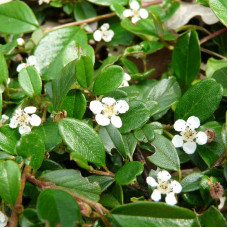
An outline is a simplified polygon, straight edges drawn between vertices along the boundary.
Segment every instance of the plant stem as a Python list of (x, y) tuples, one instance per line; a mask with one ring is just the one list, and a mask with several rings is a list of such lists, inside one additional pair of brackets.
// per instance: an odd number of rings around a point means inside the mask
[(201, 51), (211, 55), (222, 59), (226, 59), (227, 58), (223, 56), (214, 52), (207, 49), (201, 47)]
[(217, 31), (213, 33), (212, 33), (209, 35), (205, 37), (200, 40), (200, 45), (217, 36), (227, 31), (227, 28), (223, 28), (223, 29)]
[(171, 133), (164, 129), (164, 133), (170, 138), (172, 139), (174, 137)]
[(162, 124), (163, 128), (166, 129), (174, 129), (174, 127), (172, 125), (168, 124), (169, 125)]
[(99, 171), (101, 170), (93, 170), (95, 169), (91, 170), (88, 172), (95, 174), (106, 176), (113, 177), (115, 177), (115, 174), (109, 171), (110, 172)]
[(179, 183), (181, 181), (182, 177), (182, 173), (180, 167), (178, 170), (179, 179)]
[(104, 207), (99, 203), (91, 200), (87, 198), (77, 194), (78, 193), (73, 193), (70, 191), (61, 187), (57, 186), (53, 183), (49, 182), (43, 182), (39, 180), (38, 181), (35, 177), (28, 174), (27, 177), (26, 175), (27, 180), (40, 187), (43, 189), (49, 188), (53, 189), (57, 189), (62, 190), (69, 193), (71, 195), (78, 201), (80, 201), (84, 202), (90, 206), (102, 216), (105, 214), (109, 214), (109, 210)]

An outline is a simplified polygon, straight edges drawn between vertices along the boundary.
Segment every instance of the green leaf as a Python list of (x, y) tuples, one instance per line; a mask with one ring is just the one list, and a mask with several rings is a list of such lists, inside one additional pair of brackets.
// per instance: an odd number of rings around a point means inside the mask
[(70, 155), (70, 159), (75, 161), (79, 167), (84, 168), (82, 169), (90, 170), (92, 169), (88, 164), (87, 160), (79, 154), (75, 152), (72, 152)]
[(115, 179), (118, 184), (123, 185), (127, 185), (133, 182), (136, 178), (136, 176), (140, 175), (143, 171), (144, 169), (143, 164), (137, 161), (133, 161), (126, 164), (119, 169), (115, 175)]
[(171, 206), (163, 203), (145, 202), (140, 202), (136, 203), (133, 203), (121, 206), (113, 210), (112, 211), (112, 216), (119, 225), (123, 227), (132, 227), (130, 226), (139, 227), (181, 227), (198, 226), (195, 220), (196, 216), (195, 213), (188, 209), (183, 208), (175, 206)]
[(17, 141), (20, 137), (20, 135), (17, 130), (13, 129), (12, 130), (9, 126), (5, 125), (0, 128), (0, 148), (1, 150), (11, 154), (13, 155), (17, 155), (15, 153), (15, 149)]
[(52, 227), (58, 225), (64, 227), (74, 227), (76, 222), (78, 223), (80, 220), (80, 208), (76, 200), (68, 193), (61, 190), (55, 189), (45, 189), (40, 195), (38, 198), (37, 203), (37, 209), (39, 217), (44, 220), (47, 220)]
[(93, 89), (93, 93), (97, 94), (98, 95), (102, 95), (117, 89), (122, 83), (123, 81), (124, 76), (124, 72), (122, 68), (119, 66), (113, 65), (106, 68), (99, 74), (94, 83)]
[(25, 158), (29, 158), (29, 166), (30, 166), (36, 170), (40, 167), (43, 161), (45, 150), (45, 145), (41, 135), (37, 134), (32, 132), (33, 133), (27, 134), (21, 137), (20, 141), (17, 142), (16, 150), (17, 154)]
[(218, 70), (222, 68), (227, 67), (227, 61), (224, 59), (222, 59), (218, 60), (211, 57), (211, 58), (208, 59), (206, 69), (206, 74), (207, 78), (211, 78), (214, 73)]
[(87, 88), (91, 85), (93, 77), (93, 63), (89, 56), (81, 56), (79, 60), (77, 61), (75, 66), (76, 68), (75, 72), (78, 82), (82, 87), (86, 89)]
[(92, 17), (96, 17), (97, 15), (96, 11), (93, 6), (93, 5), (85, 1), (81, 1), (83, 2), (76, 2), (76, 5), (75, 3), (73, 14), (74, 12), (74, 17), (76, 20), (77, 21), (84, 20)]
[(99, 184), (101, 188), (101, 192), (105, 191), (114, 181), (114, 178), (108, 176), (92, 175), (88, 177), (89, 182), (93, 183), (95, 182)]
[(52, 150), (58, 145), (61, 143), (62, 139), (59, 133), (58, 126), (55, 122), (51, 122), (47, 121), (49, 122), (45, 122), (41, 125), (33, 129), (33, 133), (40, 135), (43, 140), (45, 144), (45, 151), (48, 152)]
[(129, 157), (132, 158), (133, 155), (137, 144), (137, 140), (136, 139), (132, 133), (130, 133), (126, 135), (123, 135), (124, 145), (125, 143), (125, 148)]
[(203, 175), (203, 174), (199, 172), (196, 172), (192, 173), (188, 175), (181, 181), (182, 190), (183, 194), (185, 192), (191, 192), (199, 189), (199, 187), (200, 181)]
[(216, 184), (211, 181), (213, 181), (213, 179), (208, 177), (209, 176), (204, 175), (201, 179), (200, 184), (200, 193), (203, 200), (206, 205), (210, 205), (208, 204), (212, 203), (212, 199), (210, 193), (210, 184), (208, 183), (212, 182), (214, 184)]
[(223, 88), (223, 96), (227, 96), (227, 67), (223, 67), (225, 68), (222, 68), (214, 72), (214, 75), (213, 73), (212, 78), (214, 78), (217, 82), (221, 84)]
[(178, 155), (176, 150), (171, 141), (164, 137), (164, 136), (155, 133), (155, 138), (152, 142), (152, 146), (154, 146), (155, 150), (155, 154), (147, 158), (150, 161), (159, 167), (166, 169), (171, 170), (177, 171), (180, 167), (180, 163)]
[(104, 144), (106, 151), (110, 153), (113, 148), (116, 148), (124, 158), (127, 158), (127, 154), (122, 136), (117, 128), (116, 128), (110, 124), (111, 125), (109, 125), (105, 127), (100, 127), (99, 132), (99, 134)]
[(24, 91), (29, 97), (39, 96), (41, 94), (42, 86), (42, 82), (40, 76), (35, 67), (31, 66), (27, 66), (29, 67), (26, 67), (19, 72), (18, 80), (21, 87)]
[(0, 29), (0, 33), (14, 34), (31, 32), (35, 30), (39, 27), (39, 25), (32, 11), (24, 2), (20, 1), (11, 1), (11, 2), (0, 4), (0, 18), (1, 24)]
[(35, 209), (28, 208), (23, 211), (23, 214), (20, 215), (19, 223), (21, 227), (38, 227), (43, 226), (42, 222), (39, 220), (37, 212)]
[(130, 101), (129, 105), (130, 107), (128, 111), (124, 114), (120, 115), (121, 119), (123, 124), (119, 131), (122, 133), (127, 133), (131, 131), (132, 130), (139, 128), (145, 124), (148, 120), (150, 117), (150, 111), (145, 103), (141, 101), (133, 100), (134, 101)]
[(218, 209), (213, 206), (212, 206), (203, 214), (198, 216), (198, 220), (199, 220), (201, 226), (204, 227), (227, 227), (227, 224), (225, 219), (222, 214)]
[(201, 146), (199, 144), (197, 147), (197, 151), (208, 166), (211, 166), (222, 154), (225, 150), (225, 148), (223, 144), (222, 137), (221, 138), (222, 125), (217, 122), (213, 121), (211, 122), (209, 122), (203, 125), (199, 128), (199, 131), (203, 131), (203, 132), (207, 129), (214, 129), (216, 138), (215, 141), (211, 142)]
[(14, 205), (17, 199), (20, 189), (20, 179), (21, 175), (20, 173), (20, 169), (17, 163), (13, 161), (9, 160), (5, 161), (0, 161), (0, 195), (3, 200), (8, 204), (10, 204)]
[(227, 1), (225, 0), (209, 0), (209, 5), (210, 7), (221, 22), (226, 26), (227, 26)]
[(6, 61), (4, 57), (4, 56), (0, 50), (0, 67), (1, 65), (0, 70), (0, 84), (4, 83), (7, 79), (9, 77), (8, 68)]
[[(100, 5), (109, 6), (117, 1), (115, 0), (88, 0), (89, 2)], [(120, 5), (124, 5), (128, 4), (128, 0), (118, 0), (118, 2)]]
[(187, 120), (187, 118), (191, 116), (195, 116), (199, 118), (201, 122), (203, 122), (209, 118), (214, 112), (217, 108), (221, 100), (223, 91), (222, 86), (219, 84), (213, 79), (204, 79), (193, 86), (189, 89), (187, 91), (182, 97), (180, 101), (177, 105), (175, 112), (175, 119), (182, 119)]
[(38, 178), (41, 180), (47, 182), (52, 182), (56, 184), (56, 185), (65, 189), (69, 191), (83, 196), (87, 198), (96, 201), (100, 200), (99, 199), (99, 195), (101, 192), (100, 186), (95, 182), (94, 183), (90, 183), (87, 178), (82, 177), (79, 171), (78, 170), (66, 169), (62, 169), (60, 170), (50, 171), (45, 173)]
[(149, 125), (151, 124), (147, 124), (145, 125), (140, 129), (136, 130), (134, 133), (135, 137), (140, 141), (145, 143), (150, 142), (154, 139), (154, 130), (153, 126)]
[(70, 90), (67, 95), (64, 99), (62, 104), (60, 108), (60, 110), (64, 110), (67, 111), (67, 117), (72, 117), (78, 119), (82, 119), (83, 116), (86, 110), (86, 99), (83, 93), (79, 90)]
[(52, 81), (53, 99), (53, 108), (56, 112), (59, 111), (60, 111), (60, 107), (61, 107), (64, 100), (67, 94), (76, 81), (75, 72), (75, 61), (72, 61), (64, 67), (55, 80)]
[(175, 46), (172, 57), (172, 62), (178, 81), (187, 85), (191, 84), (191, 82), (195, 79), (199, 72), (200, 68), (201, 61), (200, 50), (199, 42), (197, 32), (195, 31), (188, 31), (188, 32), (178, 39), (178, 40)]
[[(87, 37), (84, 31), (78, 27), (74, 26), (75, 27), (69, 27), (58, 29), (49, 33), (41, 39), (34, 52), (37, 60), (37, 65), (41, 71), (41, 75), (43, 80), (48, 80), (55, 79), (59, 73), (62, 69), (64, 67), (69, 63), (78, 57), (78, 52), (74, 49), (76, 49), (76, 44), (80, 46), (84, 52), (86, 52), (87, 44)], [(92, 58), (93, 57), (89, 55)]]
[(71, 150), (76, 152), (83, 156), (86, 160), (99, 166), (101, 166), (105, 165), (105, 150), (102, 141), (98, 135), (94, 130), (94, 129), (89, 126), (86, 124), (78, 120), (67, 118), (60, 120), (59, 127), (60, 133), (64, 141)]

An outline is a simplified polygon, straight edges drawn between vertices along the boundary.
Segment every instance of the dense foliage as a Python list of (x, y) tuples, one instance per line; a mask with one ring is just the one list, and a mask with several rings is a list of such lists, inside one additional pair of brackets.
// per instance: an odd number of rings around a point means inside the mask
[(62, 0), (16, 1), (0, 0), (0, 204), (0, 226), (64, 226), (68, 227), (79, 226), (174, 226), (226, 226), (226, 167), (226, 117), (227, 73), (226, 48), (227, 5), (226, 0), (197, 0), (197, 4), (168, 0), (149, 0), (141, 2), (137, 0)]

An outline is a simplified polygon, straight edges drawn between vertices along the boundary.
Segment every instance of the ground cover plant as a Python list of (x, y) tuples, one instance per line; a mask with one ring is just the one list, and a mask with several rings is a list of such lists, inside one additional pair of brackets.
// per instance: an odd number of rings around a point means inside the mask
[(198, 0), (194, 2), (186, 2), (170, 0), (42, 0), (18, 1), (0, 0), (0, 226), (21, 227), (61, 226), (65, 227), (82, 226), (159, 227), (226, 226), (227, 164), (226, 122), (227, 72), (226, 48), (227, 4), (225, 0)]

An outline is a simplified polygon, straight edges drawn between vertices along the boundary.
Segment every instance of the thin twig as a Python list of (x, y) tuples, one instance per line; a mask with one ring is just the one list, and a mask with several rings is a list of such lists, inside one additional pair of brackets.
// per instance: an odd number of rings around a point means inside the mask
[(88, 172), (95, 174), (106, 176), (113, 177), (115, 177), (115, 174), (111, 172), (106, 172), (98, 170), (93, 170), (95, 169), (91, 170)]
[(201, 49), (200, 47), (201, 51), (211, 55), (222, 59), (226, 59), (227, 58), (219, 54), (209, 50), (201, 47)]
[(200, 40), (200, 45), (217, 36), (227, 31), (227, 28), (223, 28), (223, 29), (217, 31), (205, 37)]

